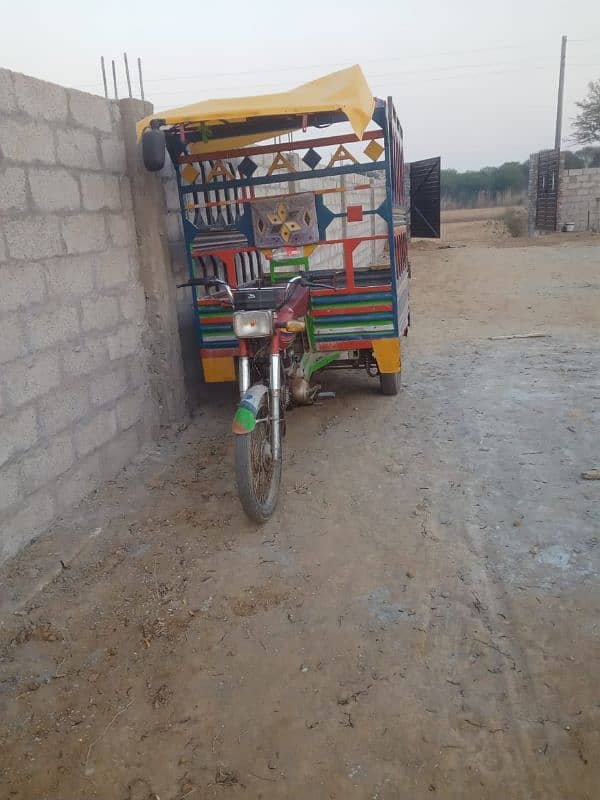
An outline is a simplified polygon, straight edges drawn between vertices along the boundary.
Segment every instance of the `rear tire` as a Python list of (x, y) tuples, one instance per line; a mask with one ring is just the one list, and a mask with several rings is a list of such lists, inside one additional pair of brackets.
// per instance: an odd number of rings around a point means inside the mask
[(257, 422), (254, 430), (248, 434), (235, 434), (234, 454), (236, 478), (240, 500), (245, 513), (254, 521), (260, 524), (265, 523), (273, 514), (277, 504), (282, 472), (282, 457), (275, 461), (270, 457), (271, 439), (271, 425), (267, 395), (264, 395), (257, 411)]
[(388, 396), (393, 396), (399, 393), (401, 382), (401, 375), (399, 371), (398, 373), (380, 373), (380, 385), (382, 394)]
[(160, 171), (164, 167), (166, 151), (165, 136), (165, 132), (157, 128), (147, 128), (142, 134), (141, 144), (142, 150), (142, 157), (145, 168), (149, 171), (154, 172)]

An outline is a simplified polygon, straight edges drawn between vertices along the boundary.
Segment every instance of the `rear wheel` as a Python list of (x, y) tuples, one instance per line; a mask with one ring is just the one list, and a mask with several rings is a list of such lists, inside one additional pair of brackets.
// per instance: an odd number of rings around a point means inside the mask
[(271, 435), (271, 424), (268, 400), (266, 393), (261, 400), (257, 413), (257, 420), (254, 430), (249, 433), (234, 436), (235, 444), (234, 457), (238, 492), (244, 511), (250, 518), (259, 523), (264, 523), (271, 517), (276, 507), (281, 479), (282, 465), (281, 453), (277, 462), (272, 458)]
[(398, 373), (380, 373), (380, 386), (383, 395), (390, 396), (396, 395), (399, 393), (401, 382), (401, 375), (399, 371)]

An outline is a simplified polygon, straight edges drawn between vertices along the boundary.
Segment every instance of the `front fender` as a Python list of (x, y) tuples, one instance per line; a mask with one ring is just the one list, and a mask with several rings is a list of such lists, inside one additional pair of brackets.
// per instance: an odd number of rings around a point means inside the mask
[(256, 425), (256, 418), (261, 402), (262, 397), (269, 391), (267, 386), (261, 383), (257, 383), (252, 386), (246, 391), (241, 400), (236, 411), (232, 424), (232, 433), (240, 435), (246, 434), (253, 431)]

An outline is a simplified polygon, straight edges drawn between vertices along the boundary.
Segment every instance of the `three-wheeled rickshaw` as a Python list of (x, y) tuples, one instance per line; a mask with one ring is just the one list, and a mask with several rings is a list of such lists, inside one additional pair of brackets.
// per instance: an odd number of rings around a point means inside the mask
[(359, 66), (354, 66), (280, 94), (204, 102), (152, 115), (137, 125), (144, 163), (151, 172), (162, 169), (167, 151), (176, 172), (189, 274), (186, 286), (191, 286), (204, 379), (208, 382), (239, 381), (240, 399), (233, 421), (236, 478), (243, 508), (254, 521), (265, 522), (275, 510), (280, 485), (286, 410), (292, 405), (315, 402), (321, 390), (314, 377), (325, 369), (357, 369), (379, 379), (383, 395), (396, 395), (400, 387), (401, 343), (410, 326), (408, 240), (406, 185), (411, 182), (410, 221), (413, 235), (439, 236), (439, 159), (413, 163), (405, 176), (402, 129), (391, 98), (384, 101), (373, 97)]

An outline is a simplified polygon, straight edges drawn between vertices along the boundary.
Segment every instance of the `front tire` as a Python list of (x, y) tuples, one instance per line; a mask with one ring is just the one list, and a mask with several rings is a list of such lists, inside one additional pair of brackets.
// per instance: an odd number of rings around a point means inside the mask
[(398, 373), (380, 373), (380, 386), (382, 394), (388, 396), (393, 396), (399, 393), (401, 382), (401, 375), (399, 371)]
[(274, 461), (271, 454), (271, 425), (268, 400), (266, 393), (261, 400), (257, 413), (257, 421), (254, 430), (249, 433), (235, 435), (234, 456), (236, 477), (240, 501), (245, 512), (251, 519), (260, 524), (265, 523), (273, 514), (277, 503), (281, 479), (282, 465), (281, 452), (278, 460)]

